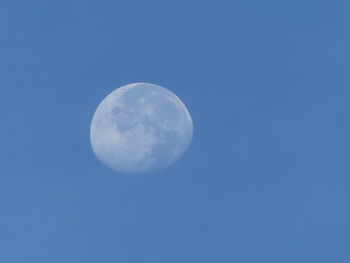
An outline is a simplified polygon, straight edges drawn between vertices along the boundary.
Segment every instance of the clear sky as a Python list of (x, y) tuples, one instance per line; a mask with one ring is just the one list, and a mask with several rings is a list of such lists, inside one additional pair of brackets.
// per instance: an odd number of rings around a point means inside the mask
[[(348, 0), (323, 1), (309, 0), (280, 1), (274, 0), (196, 1), (92, 1), (88, 0), (30, 1), (2, 0), (0, 7), (0, 88), (1, 92), (0, 115), (1, 119), (0, 178), (0, 262), (9, 263), (97, 263), (179, 263), (208, 262), (271, 263), (350, 262), (350, 168), (349, 164), (350, 60), (350, 4)], [(133, 82), (152, 82), (168, 88), (182, 99), (191, 113), (194, 124), (194, 139), (188, 151), (178, 163), (161, 172), (144, 176), (127, 176), (118, 174), (102, 165), (94, 156), (89, 142), (89, 126), (98, 103), (115, 88)]]

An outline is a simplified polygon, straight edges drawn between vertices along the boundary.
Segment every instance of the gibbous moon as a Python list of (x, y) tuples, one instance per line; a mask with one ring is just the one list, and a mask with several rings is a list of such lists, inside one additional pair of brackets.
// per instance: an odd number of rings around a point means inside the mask
[(93, 151), (101, 162), (119, 172), (130, 174), (146, 173), (152, 171), (162, 169), (178, 160), (191, 143), (193, 131), (193, 125), (191, 117), (186, 107), (180, 99), (174, 94), (168, 90), (160, 86), (149, 83), (133, 83), (117, 89), (106, 97), (100, 104), (95, 113), (91, 124), (90, 135)]

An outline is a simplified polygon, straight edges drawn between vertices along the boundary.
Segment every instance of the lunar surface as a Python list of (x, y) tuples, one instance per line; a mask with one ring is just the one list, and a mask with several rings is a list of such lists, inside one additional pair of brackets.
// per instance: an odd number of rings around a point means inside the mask
[(117, 89), (106, 97), (99, 105), (93, 117), (90, 133), (92, 147), (95, 154), (101, 162), (119, 172), (130, 174), (136, 174), (145, 173), (164, 168), (178, 160), (186, 150), (191, 143), (193, 131), (193, 125), (191, 117), (186, 107), (178, 97), (168, 90), (158, 85), (147, 83), (133, 83)]

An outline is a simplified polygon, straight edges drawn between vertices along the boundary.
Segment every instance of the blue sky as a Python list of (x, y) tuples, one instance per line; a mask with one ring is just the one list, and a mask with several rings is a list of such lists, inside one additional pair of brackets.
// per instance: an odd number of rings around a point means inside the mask
[[(348, 1), (300, 1), (255, 0), (243, 1), (76, 1), (15, 1), (3, 0), (0, 9), (1, 130), (2, 146), (0, 150), (0, 262), (13, 263), (109, 262), (136, 263), (142, 262), (163, 263), (211, 262), (268, 263), (350, 262), (349, 246), (350, 238), (349, 116), (350, 80), (348, 71), (350, 67), (350, 5)], [(89, 127), (92, 116), (99, 102), (114, 89), (132, 82), (152, 82), (168, 88), (182, 99), (191, 113), (194, 123), (194, 138), (190, 149), (177, 164), (164, 171), (145, 176), (126, 176), (118, 174), (102, 165), (93, 155), (89, 140)]]

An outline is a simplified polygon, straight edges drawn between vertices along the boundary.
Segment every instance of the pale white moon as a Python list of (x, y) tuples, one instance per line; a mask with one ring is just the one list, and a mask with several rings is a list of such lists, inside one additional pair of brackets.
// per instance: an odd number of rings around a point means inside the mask
[(101, 162), (120, 172), (131, 174), (143, 173), (164, 168), (179, 159), (191, 143), (193, 131), (193, 125), (191, 117), (186, 107), (180, 99), (174, 94), (168, 90), (160, 86), (149, 83), (133, 83), (117, 89), (106, 97), (100, 104), (95, 113), (91, 124), (90, 135), (92, 147), (94, 152)]

